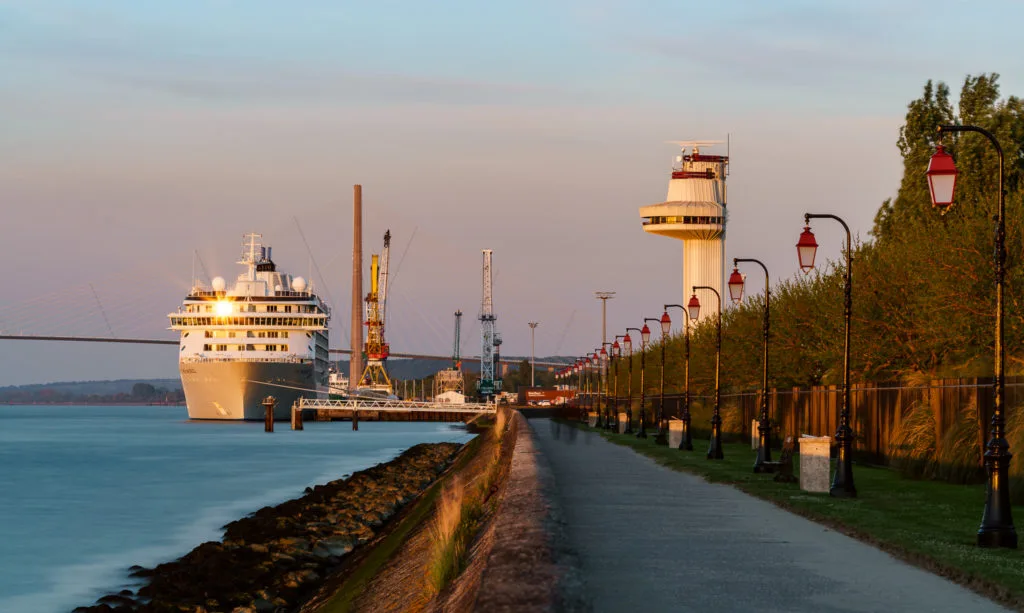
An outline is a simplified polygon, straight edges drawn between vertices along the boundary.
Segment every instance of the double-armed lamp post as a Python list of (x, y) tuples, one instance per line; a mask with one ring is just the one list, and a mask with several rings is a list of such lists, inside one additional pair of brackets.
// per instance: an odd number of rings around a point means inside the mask
[(668, 314), (667, 309), (671, 307), (681, 309), (685, 315), (684, 330), (684, 388), (683, 405), (680, 416), (683, 428), (680, 450), (693, 450), (692, 440), (690, 428), (691, 423), (690, 406), (689, 373), (690, 339), (689, 331), (690, 327), (688, 311), (683, 305), (673, 304), (665, 304), (661, 322), (663, 334), (667, 333), (671, 326), (671, 319)]
[(721, 438), (720, 393), (720, 367), (721, 345), (721, 323), (722, 303), (721, 296), (717, 290), (709, 286), (692, 286), (693, 294), (688, 303), (688, 312), (691, 320), (698, 320), (700, 310), (700, 302), (696, 295), (696, 290), (709, 290), (716, 296), (718, 308), (718, 316), (716, 322), (716, 342), (714, 408), (711, 422), (712, 432), (707, 455), (707, 459), (724, 459)]
[[(1005, 390), (1004, 367), (1005, 360), (1004, 333), (1005, 215), (1004, 157), (1002, 149), (994, 135), (983, 128), (969, 125), (942, 125), (938, 127), (938, 133), (976, 132), (988, 138), (998, 154), (999, 169), (994, 259), (996, 303), (995, 311), (995, 338), (993, 390), (994, 398), (990, 434), (984, 455), (984, 462), (987, 475), (986, 499), (982, 522), (977, 534), (977, 546), (989, 548), (996, 547), (1017, 548), (1017, 536), (1013, 521), (1009, 493), (1008, 471), (1012, 454), (1005, 436), (1004, 394)], [(927, 173), (932, 204), (944, 214), (953, 203), (957, 172), (953, 158), (940, 145), (930, 161)]]
[(758, 451), (753, 469), (754, 473), (773, 472), (774, 468), (771, 462), (771, 437), (768, 410), (768, 357), (770, 314), (770, 282), (768, 270), (761, 261), (751, 258), (734, 258), (734, 270), (730, 276), (728, 284), (731, 300), (738, 305), (743, 299), (745, 276), (739, 273), (737, 265), (741, 262), (758, 264), (763, 270), (765, 274), (765, 296), (763, 322), (763, 363), (761, 405), (758, 426)]
[(818, 246), (809, 224), (811, 219), (832, 219), (840, 223), (846, 232), (846, 263), (844, 293), (844, 313), (845, 329), (842, 396), (839, 423), (835, 436), (838, 446), (836, 470), (830, 490), (830, 495), (836, 497), (856, 497), (856, 490), (852, 469), (852, 445), (854, 436), (849, 424), (850, 420), (850, 387), (849, 374), (852, 302), (852, 245), (851, 234), (848, 226), (840, 217), (830, 214), (815, 214), (805, 213), (805, 227), (797, 244), (798, 255), (801, 269), (806, 273), (813, 269), (816, 251)]

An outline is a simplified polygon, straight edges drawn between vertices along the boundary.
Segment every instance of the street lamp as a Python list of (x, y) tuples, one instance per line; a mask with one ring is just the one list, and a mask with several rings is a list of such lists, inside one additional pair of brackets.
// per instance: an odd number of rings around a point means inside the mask
[(666, 334), (664, 330), (664, 326), (660, 318), (644, 318), (645, 325), (643, 329), (648, 329), (648, 338), (651, 334), (647, 326), (647, 322), (653, 322), (662, 327), (661, 346), (660, 390), (659, 393), (660, 397), (658, 410), (656, 416), (658, 430), (654, 441), (658, 445), (667, 445), (668, 441), (667, 422), (664, 410), (664, 396), (666, 345)]
[(618, 421), (618, 386), (617, 381), (618, 369), (617, 360), (621, 354), (621, 348), (618, 341), (622, 336), (617, 334), (612, 344), (611, 359), (611, 364), (613, 372), (613, 405), (612, 409), (613, 417), (613, 421), (608, 427), (617, 431)]
[(763, 355), (762, 392), (758, 431), (759, 436), (758, 452), (753, 469), (754, 473), (773, 472), (774, 468), (771, 463), (771, 448), (770, 427), (768, 413), (768, 356), (770, 313), (770, 282), (768, 270), (761, 261), (751, 258), (734, 258), (734, 272), (730, 275), (729, 284), (730, 295), (735, 304), (742, 301), (745, 282), (745, 277), (738, 272), (738, 263), (743, 262), (757, 263), (764, 270), (765, 276), (765, 296), (763, 322)]
[(593, 398), (593, 402), (592, 407), (596, 415), (595, 422), (595, 427), (600, 427), (600, 420), (601, 416), (600, 407), (600, 375), (598, 371), (598, 366), (599, 360), (598, 353), (595, 351), (590, 357), (591, 375), (592, 385), (591, 390), (591, 394)]
[(692, 286), (693, 294), (688, 304), (688, 309), (691, 320), (699, 319), (700, 304), (695, 292), (699, 289), (712, 291), (717, 298), (718, 310), (718, 317), (716, 323), (717, 334), (716, 339), (715, 384), (715, 395), (713, 415), (711, 420), (712, 434), (707, 455), (707, 459), (724, 459), (721, 440), (720, 391), (721, 324), (721, 296), (717, 290), (709, 286)]
[(690, 337), (689, 333), (690, 321), (687, 309), (678, 304), (665, 304), (661, 322), (663, 333), (671, 326), (671, 320), (667, 312), (668, 308), (673, 307), (682, 310), (686, 318), (684, 325), (684, 369), (685, 373), (684, 380), (685, 387), (683, 408), (680, 416), (683, 428), (682, 437), (679, 450), (693, 450), (690, 428), (691, 421), (690, 410), (689, 375)]
[(640, 402), (638, 411), (639, 415), (639, 430), (637, 433), (637, 438), (647, 438), (646, 428), (645, 411), (646, 396), (645, 391), (645, 362), (646, 346), (650, 336), (650, 331), (645, 323), (642, 329), (630, 328), (626, 330), (634, 330), (640, 333), (641, 344), (640, 361)]
[(602, 427), (606, 429), (610, 428), (611, 418), (609, 406), (608, 383), (608, 372), (609, 354), (605, 347), (612, 343), (605, 341), (602, 344), (599, 356), (600, 360), (602, 394), (604, 406), (604, 421)]
[(539, 322), (529, 322), (528, 324), (531, 330), (531, 388), (535, 386), (535, 363), (534, 340), (535, 329), (539, 324)]
[(846, 268), (844, 292), (844, 310), (845, 330), (843, 376), (843, 384), (840, 419), (835, 436), (838, 446), (836, 470), (830, 490), (830, 495), (837, 497), (856, 497), (856, 490), (852, 469), (852, 451), (853, 433), (849, 423), (850, 416), (849, 405), (850, 388), (849, 375), (852, 299), (852, 247), (851, 234), (848, 226), (840, 217), (830, 214), (807, 214), (805, 216), (805, 228), (800, 237), (797, 246), (801, 269), (806, 273), (813, 269), (817, 244), (809, 225), (811, 219), (823, 218), (832, 219), (839, 222), (846, 232)]
[[(984, 455), (987, 478), (986, 499), (982, 522), (977, 534), (977, 546), (1017, 548), (1017, 536), (1013, 522), (1009, 493), (1008, 472), (1012, 454), (1005, 436), (1004, 395), (1005, 390), (1004, 367), (1005, 360), (1004, 339), (1004, 320), (1005, 208), (1004, 157), (1002, 149), (994, 135), (980, 127), (968, 125), (942, 125), (937, 130), (941, 134), (948, 132), (976, 132), (986, 136), (997, 151), (999, 163), (999, 188), (996, 222), (994, 263), (996, 294), (996, 311), (993, 391), (994, 397), (990, 434)], [(953, 202), (957, 171), (951, 156), (940, 145), (930, 161), (927, 173), (932, 203), (944, 213)]]
[(632, 340), (627, 331), (635, 328), (628, 328), (623, 338), (623, 344), (627, 355), (628, 363), (628, 380), (627, 384), (628, 388), (626, 410), (626, 426), (623, 434), (633, 434), (632, 423), (632, 411), (631, 413), (632, 401)]

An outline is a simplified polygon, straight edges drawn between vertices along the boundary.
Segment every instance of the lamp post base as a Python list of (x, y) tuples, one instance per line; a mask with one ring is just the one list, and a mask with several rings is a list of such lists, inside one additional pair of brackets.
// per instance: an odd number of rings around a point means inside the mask
[(763, 416), (758, 425), (759, 441), (757, 455), (753, 468), (753, 473), (773, 473), (775, 470), (771, 457), (770, 436), (770, 427)]
[(712, 419), (712, 433), (707, 455), (707, 459), (712, 460), (720, 460), (724, 459), (724, 454), (722, 449), (721, 434), (721, 419), (719, 415), (714, 415)]
[(988, 479), (986, 491), (986, 500), (982, 522), (977, 534), (977, 546), (984, 548), (1017, 548), (1018, 541), (1012, 517), (1012, 509), (1009, 496), (1008, 470), (1012, 456), (1005, 438), (995, 436), (989, 441), (985, 456), (985, 462)]
[(682, 417), (682, 440), (679, 446), (679, 450), (690, 451), (694, 451), (690, 430), (691, 417), (687, 414)]
[(855, 498), (857, 494), (852, 469), (852, 449), (853, 433), (849, 426), (843, 424), (837, 429), (836, 438), (838, 445), (838, 454), (836, 466), (836, 470), (830, 490), (830, 496), (840, 498)]

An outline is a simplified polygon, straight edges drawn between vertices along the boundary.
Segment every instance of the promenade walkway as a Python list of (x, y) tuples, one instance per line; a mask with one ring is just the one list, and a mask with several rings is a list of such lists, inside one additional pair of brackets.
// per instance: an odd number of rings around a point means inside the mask
[(596, 611), (621, 612), (698, 611), (815, 612), (941, 611), (982, 613), (1007, 610), (953, 583), (902, 562), (876, 549), (727, 486), (710, 484), (697, 477), (665, 468), (626, 448), (606, 442), (601, 436), (544, 419), (531, 419), (535, 440), (552, 477), (548, 493), (565, 523), (564, 545), (577, 556), (582, 584), (567, 589), (581, 590)]

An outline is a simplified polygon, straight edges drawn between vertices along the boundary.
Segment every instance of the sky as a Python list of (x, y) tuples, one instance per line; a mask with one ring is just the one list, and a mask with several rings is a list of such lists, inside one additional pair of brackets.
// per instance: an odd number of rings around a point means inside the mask
[[(797, 274), (795, 246), (804, 212), (837, 213), (866, 241), (876, 209), (898, 188), (903, 167), (895, 144), (907, 105), (930, 79), (947, 81), (955, 93), (967, 74), (999, 72), (1004, 95), (1024, 94), (1024, 61), (1016, 45), (1024, 4), (1006, 2), (668, 2), (354, 2), (323, 1), (215, 0), (179, 2), (0, 0), (0, 193), (5, 290), (0, 295), (0, 331), (16, 334), (56, 334), (174, 339), (165, 317), (179, 306), (194, 275), (235, 277), (242, 233), (261, 232), (281, 269), (311, 278), (334, 307), (331, 346), (348, 347), (352, 184), (364, 185), (364, 260), (380, 249), (385, 228), (393, 235), (388, 337), (394, 352), (451, 353), (454, 310), (464, 311), (462, 353), (478, 354), (482, 248), (494, 249), (494, 300), (505, 356), (530, 354), (529, 321), (537, 321), (536, 355), (580, 355), (601, 345), (601, 304), (594, 291), (616, 291), (607, 312), (609, 336), (660, 314), (662, 303), (683, 300), (680, 242), (643, 233), (638, 207), (664, 201), (676, 140), (729, 138), (731, 159), (726, 256), (762, 258), (775, 281)], [(0, 341), (0, 386), (51, 381), (177, 376), (174, 347)], [(814, 228), (825, 258), (840, 257), (841, 228), (823, 223)], [(750, 274), (748, 293), (762, 291), (759, 274)]]

